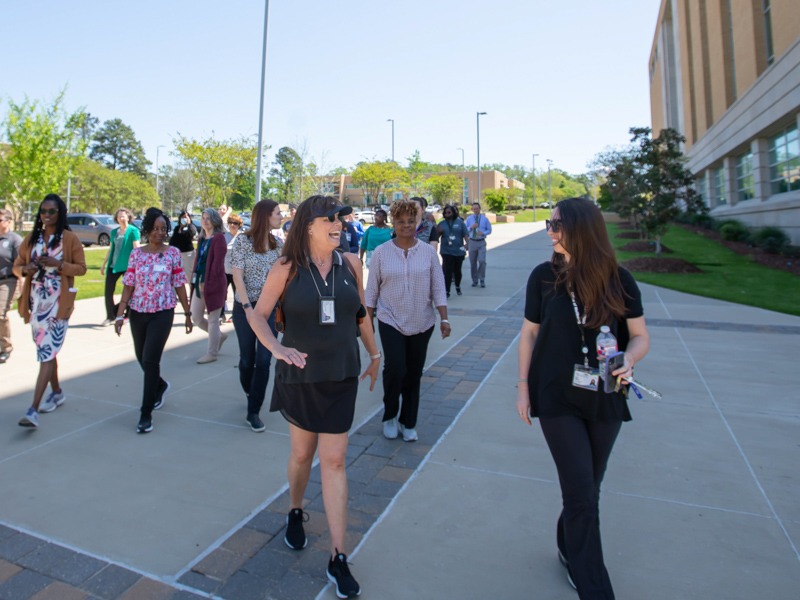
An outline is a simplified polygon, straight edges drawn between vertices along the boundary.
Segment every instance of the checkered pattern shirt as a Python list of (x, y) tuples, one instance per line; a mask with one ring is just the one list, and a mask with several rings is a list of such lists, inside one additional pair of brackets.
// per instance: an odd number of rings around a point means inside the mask
[(436, 324), (436, 312), (433, 307), (447, 306), (443, 272), (436, 253), (430, 244), (418, 241), (408, 252), (408, 257), (395, 243), (390, 241), (375, 248), (370, 264), (368, 281), (365, 293), (366, 307), (375, 309), (379, 321), (391, 326), (407, 336), (418, 334), (428, 330)]

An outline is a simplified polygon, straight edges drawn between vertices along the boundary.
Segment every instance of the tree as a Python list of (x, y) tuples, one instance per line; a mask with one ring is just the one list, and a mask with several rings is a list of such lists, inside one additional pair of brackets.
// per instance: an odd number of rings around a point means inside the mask
[[(203, 207), (216, 206), (229, 201), (244, 179), (254, 176), (257, 161), (258, 145), (248, 138), (243, 137), (237, 140), (217, 140), (212, 137), (205, 140), (197, 140), (185, 137), (178, 133), (178, 137), (173, 141), (175, 148), (170, 154), (179, 157), (196, 178)], [(265, 151), (270, 146), (264, 146)]]
[(618, 161), (608, 174), (605, 183), (601, 186), (600, 197), (600, 206), (606, 210), (617, 213), (620, 217), (631, 221), (635, 229), (638, 225), (644, 203), (644, 184), (640, 167), (635, 157), (631, 155), (618, 157)]
[(184, 168), (177, 168), (167, 165), (160, 167), (160, 178), (162, 195), (165, 205), (169, 207), (169, 212), (175, 214), (176, 208), (182, 212), (187, 211), (192, 203), (198, 197), (198, 186), (197, 181), (190, 169)]
[(148, 167), (152, 164), (146, 157), (142, 145), (136, 138), (132, 129), (117, 118), (106, 121), (93, 135), (90, 153), (90, 158), (101, 162), (110, 169), (131, 172), (145, 179)]
[(496, 189), (489, 190), (485, 190), (483, 195), (490, 211), (494, 213), (501, 213), (505, 208), (507, 201), (506, 195), (504, 194), (502, 190)]
[(381, 162), (373, 159), (373, 161), (363, 161), (358, 163), (352, 174), (352, 182), (362, 188), (364, 195), (364, 199), (365, 205), (370, 200), (374, 203), (378, 202), (381, 196), (385, 191), (398, 183), (403, 179), (404, 173), (403, 169), (396, 163), (392, 161)]
[(297, 184), (303, 168), (303, 162), (297, 151), (290, 147), (286, 146), (279, 149), (272, 164), (276, 165), (270, 170), (270, 174), (274, 179), (276, 185), (279, 202), (289, 203), (292, 197), (294, 189)]
[[(142, 214), (149, 206), (160, 206), (161, 202), (152, 185), (137, 175), (132, 173), (110, 169), (91, 159), (86, 159), (73, 171), (71, 208), (77, 212), (102, 213), (112, 214), (120, 207), (128, 208), (135, 214)], [(66, 193), (66, 184), (61, 190), (62, 195)]]
[(686, 138), (673, 128), (664, 129), (658, 137), (653, 140), (651, 128), (644, 128), (631, 128), (632, 141), (638, 145), (636, 159), (642, 172), (642, 181), (646, 200), (642, 214), (642, 223), (648, 234), (655, 238), (657, 256), (661, 257), (661, 239), (668, 229), (670, 223), (684, 207), (689, 213), (705, 213), (707, 209), (694, 189), (694, 175), (685, 167), (686, 159), (681, 148)]
[(27, 98), (19, 104), (8, 98), (9, 107), (2, 126), (7, 144), (0, 151), (0, 194), (6, 198), (14, 214), (17, 229), (21, 229), (25, 201), (40, 201), (45, 195), (61, 188), (68, 180), (70, 171), (83, 161), (87, 145), (79, 134), (87, 116), (82, 107), (71, 113), (67, 112), (64, 106), (65, 87), (50, 104)]
[(426, 180), (426, 185), (435, 203), (442, 205), (450, 204), (459, 199), (463, 186), (463, 182), (461, 178), (455, 175), (435, 175)]

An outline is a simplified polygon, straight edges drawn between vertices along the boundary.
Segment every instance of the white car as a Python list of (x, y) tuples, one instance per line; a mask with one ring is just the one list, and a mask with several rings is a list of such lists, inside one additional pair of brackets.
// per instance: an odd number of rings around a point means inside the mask
[(354, 218), (362, 223), (362, 225), (369, 224), (374, 224), (375, 220), (375, 212), (372, 210), (357, 210), (353, 212)]
[(439, 205), (436, 204), (432, 205), (427, 208), (427, 212), (430, 212), (435, 214), (440, 213), (441, 213), (442, 209), (443, 208)]

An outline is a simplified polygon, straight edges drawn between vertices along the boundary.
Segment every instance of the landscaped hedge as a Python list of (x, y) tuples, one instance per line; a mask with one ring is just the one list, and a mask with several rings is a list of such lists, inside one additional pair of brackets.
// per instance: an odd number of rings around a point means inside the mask
[(789, 258), (800, 258), (800, 246), (791, 246), (789, 238), (785, 232), (779, 228), (770, 226), (764, 227), (754, 230), (734, 219), (718, 220), (714, 219), (708, 215), (681, 213), (675, 220), (680, 223), (690, 224), (701, 227), (718, 231), (724, 240), (743, 242), (761, 248), (767, 253), (782, 254)]

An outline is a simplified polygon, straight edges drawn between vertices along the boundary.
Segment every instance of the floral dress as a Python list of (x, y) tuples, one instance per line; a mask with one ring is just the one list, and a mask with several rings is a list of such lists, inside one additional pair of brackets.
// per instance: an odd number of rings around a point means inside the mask
[[(61, 276), (55, 267), (48, 267), (33, 276), (29, 305), (31, 316), (30, 320), (33, 338), (37, 348), (37, 361), (46, 362), (55, 358), (63, 345), (69, 320), (57, 318), (61, 288)], [(34, 247), (31, 260), (35, 262), (37, 258), (46, 255), (62, 261), (63, 253), (63, 243), (60, 239), (58, 246), (47, 248), (41, 234)]]

